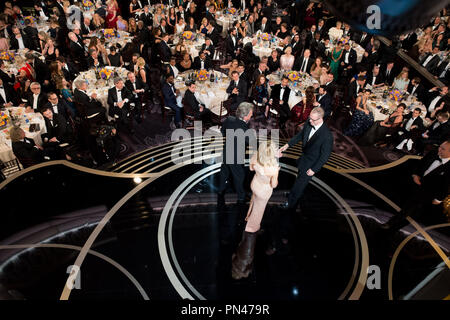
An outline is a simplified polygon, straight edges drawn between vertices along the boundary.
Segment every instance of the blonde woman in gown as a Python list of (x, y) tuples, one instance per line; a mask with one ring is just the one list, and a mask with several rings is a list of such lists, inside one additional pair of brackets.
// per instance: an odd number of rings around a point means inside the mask
[(271, 196), (274, 188), (278, 186), (278, 174), (280, 168), (276, 157), (277, 151), (275, 144), (269, 140), (260, 144), (257, 154), (253, 156), (250, 162), (250, 170), (256, 172), (251, 183), (252, 196), (247, 216), (245, 219), (247, 222), (241, 241), (235, 253), (232, 257), (232, 277), (235, 279), (247, 278), (252, 269), (257, 232), (260, 228), (261, 223), (267, 203)]

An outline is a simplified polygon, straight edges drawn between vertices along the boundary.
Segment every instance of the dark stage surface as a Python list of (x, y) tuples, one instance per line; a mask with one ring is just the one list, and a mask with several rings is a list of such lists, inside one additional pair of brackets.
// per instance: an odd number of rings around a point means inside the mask
[[(89, 299), (174, 300), (184, 299), (274, 301), (324, 299), (328, 300), (345, 299), (378, 300), (412, 298), (408, 294), (433, 272), (437, 273), (447, 268), (441, 254), (448, 256), (450, 248), (449, 224), (432, 216), (429, 221), (414, 222), (395, 233), (387, 233), (378, 226), (395, 213), (405, 195), (403, 186), (417, 158), (405, 158), (384, 167), (365, 169), (357, 163), (334, 154), (325, 168), (312, 180), (293, 219), (289, 244), (270, 256), (265, 253), (267, 246), (277, 234), (277, 223), (281, 214), (276, 205), (286, 200), (284, 192), (289, 190), (295, 178), (295, 159), (302, 152), (299, 146), (281, 160), (282, 166), (278, 186), (269, 202), (257, 242), (254, 270), (248, 279), (236, 281), (231, 278), (231, 258), (242, 232), (246, 211), (236, 206), (233, 191), (227, 193), (225, 207), (217, 207), (216, 187), (220, 164), (186, 162), (176, 165), (170, 161), (170, 151), (181, 143), (172, 143), (141, 152), (115, 165), (110, 172), (86, 169), (64, 161), (44, 164), (24, 171), (0, 185), (0, 197), (4, 200), (0, 230), (0, 297), (7, 298), (85, 300)], [(78, 280), (72, 290), (65, 285), (70, 272), (69, 266), (81, 264)], [(233, 219), (237, 221), (233, 241), (225, 241), (223, 236)], [(208, 143), (192, 141), (199, 160)], [(423, 298), (445, 299), (445, 291), (436, 289)], [(143, 182), (135, 183), (134, 177), (140, 177)], [(249, 173), (247, 184), (252, 180)]]

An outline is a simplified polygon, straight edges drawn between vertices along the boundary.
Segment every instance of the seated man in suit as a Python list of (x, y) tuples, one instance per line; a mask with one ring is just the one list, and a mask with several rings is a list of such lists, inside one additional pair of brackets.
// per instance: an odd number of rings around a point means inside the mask
[(332, 98), (328, 93), (326, 89), (326, 86), (323, 85), (319, 87), (319, 91), (317, 97), (315, 106), (320, 106), (324, 111), (324, 120), (326, 121), (331, 114), (332, 110)]
[[(48, 103), (45, 104), (43, 108), (49, 107), (53, 110), (53, 114), (60, 114), (65, 120), (67, 124), (70, 118), (74, 119), (75, 117), (72, 110), (65, 101), (64, 99), (59, 99), (57, 94), (53, 92), (51, 92), (47, 94)], [(41, 110), (41, 114), (43, 109)]]
[(140, 78), (136, 78), (134, 72), (129, 71), (127, 74), (127, 79), (125, 83), (126, 87), (132, 94), (131, 102), (135, 104), (135, 110), (134, 114), (136, 119), (138, 123), (142, 123), (142, 106), (141, 99), (144, 97), (145, 93), (149, 91), (149, 88), (147, 84), (143, 82)]
[(443, 212), (442, 203), (448, 195), (448, 190), (450, 182), (450, 141), (448, 139), (441, 143), (438, 149), (431, 151), (424, 157), (420, 160), (411, 177), (407, 186), (407, 196), (404, 200), (401, 211), (395, 215), (386, 223), (381, 226), (384, 229), (394, 231), (407, 224), (406, 218), (409, 216), (415, 220), (419, 220), (427, 225), (441, 223), (447, 220)]
[(0, 77), (0, 108), (13, 106), (17, 101), (15, 93), (13, 88), (7, 84), (4, 84), (2, 79)]
[(79, 72), (76, 67), (73, 63), (68, 62), (65, 57), (60, 55), (57, 59), (57, 60), (60, 65), (65, 79), (69, 81), (73, 81), (79, 74)]
[(420, 61), (420, 65), (425, 68), (426, 68), (428, 72), (433, 73), (438, 64), (440, 60), (439, 53), (440, 51), (438, 46), (435, 46), (432, 50), (432, 52), (428, 54)]
[(182, 128), (181, 119), (182, 121), (181, 114), (182, 110), (181, 97), (178, 90), (175, 89), (174, 82), (174, 77), (169, 74), (166, 79), (165, 83), (163, 84), (161, 89), (164, 99), (165, 106), (170, 107), (175, 113), (175, 117), (174, 121), (177, 128)]
[(414, 110), (404, 117), (404, 120), (399, 129), (392, 137), (392, 139), (398, 150), (402, 150), (406, 143), (407, 151), (411, 151), (414, 143), (419, 139), (421, 134), (425, 129), (422, 117), (421, 116), (422, 110), (419, 108), (414, 109)]
[(232, 101), (231, 108), (232, 110), (236, 110), (240, 103), (244, 102), (247, 97), (247, 84), (244, 80), (240, 80), (239, 78), (239, 74), (237, 71), (233, 71), (232, 74), (232, 80), (229, 85), (226, 91), (229, 95), (229, 99), (230, 97)]
[(311, 53), (309, 49), (305, 49), (304, 52), (303, 56), (300, 56), (295, 60), (293, 69), (299, 71), (306, 73), (309, 73), (312, 65), (314, 62), (313, 58), (311, 57)]
[(19, 127), (14, 127), (9, 130), (12, 143), (12, 149), (14, 154), (22, 164), (24, 168), (43, 162), (45, 160), (44, 157), (43, 147), (36, 145), (33, 139), (25, 137), (25, 132)]
[(90, 97), (87, 93), (87, 82), (83, 80), (78, 80), (74, 82), (75, 86), (74, 95), (74, 101), (80, 104), (85, 108), (87, 118), (92, 118), (97, 117), (102, 120), (106, 120), (106, 110), (97, 99), (97, 93), (92, 93)]
[(421, 79), (418, 77), (414, 77), (408, 85), (407, 92), (411, 95), (415, 95), (419, 101), (424, 102), (426, 97), (425, 90), (421, 84)]
[(436, 87), (434, 87), (428, 91), (428, 100), (426, 103), (428, 104), (427, 111), (427, 117), (431, 117), (431, 115), (435, 110), (436, 108), (440, 106), (442, 102), (447, 101), (448, 101), (448, 88), (449, 87), (445, 86), (439, 89)]
[(126, 126), (130, 133), (132, 134), (134, 133), (133, 124), (132, 110), (135, 104), (131, 102), (133, 98), (131, 93), (124, 85), (124, 80), (118, 77), (114, 79), (114, 84), (115, 86), (108, 90), (108, 94), (109, 116), (114, 118), (117, 124), (117, 128), (120, 132), (121, 125)]
[(195, 120), (200, 120), (204, 123), (211, 123), (211, 111), (202, 104), (200, 104), (195, 96), (196, 89), (196, 85), (194, 81), (188, 83), (188, 88), (185, 93), (184, 100), (184, 106), (185, 106), (184, 110), (187, 115), (193, 116)]
[(445, 140), (450, 138), (450, 123), (448, 122), (449, 118), (449, 113), (441, 111), (437, 114), (436, 119), (421, 136), (416, 142), (415, 147), (416, 150), (419, 155), (423, 154), (427, 146), (431, 146), (435, 144), (440, 144)]
[(213, 44), (212, 43), (210, 38), (206, 37), (205, 39), (205, 43), (202, 46), (201, 51), (205, 52), (205, 53), (211, 60), (214, 58), (215, 48)]
[(29, 48), (33, 48), (35, 47), (31, 39), (20, 30), (17, 26), (13, 26), (12, 29), (13, 35), (11, 35), (10, 40), (10, 48), (14, 50), (17, 50)]
[(53, 113), (52, 106), (46, 105), (41, 111), (44, 117), (46, 129), (46, 133), (41, 135), (44, 148), (51, 147), (55, 153), (61, 154), (61, 150), (59, 147), (60, 144), (65, 143), (71, 143), (73, 140), (71, 127), (67, 125), (67, 121), (61, 114)]
[(371, 86), (373, 88), (375, 88), (384, 86), (384, 81), (381, 71), (380, 73), (380, 68), (378, 65), (374, 65), (372, 70), (367, 76), (367, 84)]
[[(220, 39), (220, 35), (216, 27), (215, 28), (216, 24), (215, 23), (210, 21), (207, 27), (207, 32), (206, 37), (210, 39), (212, 41), (212, 45), (217, 46), (219, 43)], [(206, 39), (205, 40), (206, 42)], [(211, 57), (212, 59), (212, 56)]]
[(94, 49), (90, 49), (89, 51), (88, 64), (89, 68), (101, 68), (105, 66), (103, 59), (101, 55), (99, 55), (98, 51)]
[(344, 49), (340, 65), (340, 74), (345, 73), (347, 78), (350, 77), (354, 67), (357, 61), (357, 56), (356, 51), (352, 48), (350, 47), (350, 43), (347, 42), (344, 46)]
[(39, 112), (42, 107), (47, 103), (47, 98), (45, 94), (41, 92), (41, 87), (40, 83), (36, 82), (32, 82), (30, 86), (31, 93), (27, 95), (27, 100), (25, 104), (28, 113), (29, 112), (33, 111), (35, 112)]
[(169, 38), (169, 34), (165, 33), (161, 35), (161, 41), (159, 44), (159, 49), (160, 57), (163, 62), (169, 62), (172, 55), (171, 52), (170, 48), (168, 45)]
[(271, 25), (268, 21), (267, 17), (263, 17), (260, 22), (258, 27), (256, 31), (257, 32), (258, 30), (262, 32), (260, 33), (271, 33)]
[[(289, 87), (289, 79), (286, 77), (284, 75), (281, 81), (281, 84), (277, 84), (272, 87), (271, 96), (269, 102), (270, 107), (270, 112), (275, 112), (279, 113), (280, 117), (280, 127), (282, 128), (286, 122), (290, 117), (290, 108), (288, 103), (291, 91)], [(273, 106), (275, 110), (271, 110)]]
[(197, 70), (204, 69), (208, 70), (212, 68), (212, 64), (211, 60), (206, 54), (204, 51), (200, 51), (199, 56), (195, 57), (193, 65), (193, 69)]
[(346, 105), (351, 105), (356, 101), (356, 97), (357, 97), (359, 93), (363, 91), (366, 85), (366, 79), (361, 76), (360, 75), (356, 81), (352, 81), (348, 87), (348, 90), (345, 101), (346, 101)]

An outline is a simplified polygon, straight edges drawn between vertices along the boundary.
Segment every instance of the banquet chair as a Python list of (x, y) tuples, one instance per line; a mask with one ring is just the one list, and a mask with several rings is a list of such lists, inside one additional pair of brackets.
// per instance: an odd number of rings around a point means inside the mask
[(163, 123), (164, 123), (166, 118), (166, 114), (167, 112), (167, 116), (171, 119), (175, 116), (175, 111), (173, 110), (169, 107), (165, 105), (164, 97), (161, 90), (160, 92), (159, 90), (159, 96), (161, 103), (161, 111), (163, 119)]
[(279, 102), (275, 102), (275, 100), (271, 106), (269, 106), (269, 112), (270, 116), (276, 119), (277, 126), (279, 129), (280, 125), (280, 107)]
[(199, 120), (201, 119), (196, 119), (194, 115), (193, 116), (193, 111), (188, 104), (187, 105), (184, 98), (182, 99), (183, 109), (183, 118), (186, 119), (192, 123), (192, 125), (186, 126), (185, 129), (190, 130), (190, 129), (194, 129), (194, 125), (193, 124), (195, 120)]
[[(227, 116), (235, 116), (236, 114), (236, 110), (232, 110), (231, 107), (232, 103), (232, 99), (228, 99), (222, 102), (222, 106), (226, 111), (227, 109)], [(222, 107), (221, 110), (222, 112)]]
[(0, 160), (0, 181), (5, 179), (9, 176), (21, 170), (21, 167), (19, 162), (17, 158), (16, 159), (4, 162), (1, 162)]

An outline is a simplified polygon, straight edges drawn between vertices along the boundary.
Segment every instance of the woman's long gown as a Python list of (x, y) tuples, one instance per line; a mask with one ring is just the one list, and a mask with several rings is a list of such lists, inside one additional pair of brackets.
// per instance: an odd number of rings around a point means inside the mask
[[(341, 48), (341, 50), (337, 52), (338, 51), (333, 50), (331, 54), (333, 59), (330, 58), (330, 68), (332, 73), (333, 73), (335, 81), (337, 78), (338, 80), (338, 75), (340, 60), (339, 58), (341, 54), (342, 50)], [(332, 60), (334, 59), (338, 59), (338, 60), (336, 61)]]
[[(369, 112), (368, 116), (365, 112), (364, 112), (356, 108), (354, 112), (353, 111), (353, 116), (350, 125), (343, 131), (344, 135), (349, 136), (359, 136), (363, 134), (373, 125), (374, 121), (374, 117), (372, 112)], [(361, 106), (361, 101), (360, 104)]]

